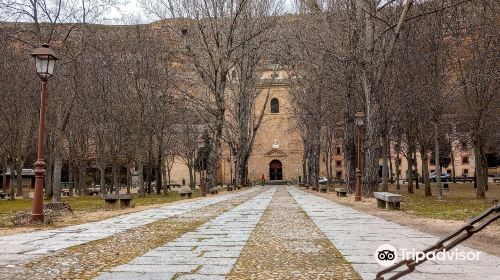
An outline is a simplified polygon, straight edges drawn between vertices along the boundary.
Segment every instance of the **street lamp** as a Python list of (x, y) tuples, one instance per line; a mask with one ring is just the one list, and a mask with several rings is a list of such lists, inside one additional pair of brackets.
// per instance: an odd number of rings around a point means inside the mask
[(361, 165), (362, 161), (361, 160), (362, 135), (362, 129), (364, 125), (365, 114), (362, 112), (357, 112), (354, 117), (355, 117), (355, 123), (358, 129), (357, 157), (356, 176), (356, 184), (355, 197), (355, 201), (361, 201), (361, 186), (362, 182)]
[(43, 44), (41, 48), (35, 49), (30, 55), (35, 58), (35, 63), (37, 75), (40, 77), (42, 86), (41, 95), (38, 141), (37, 146), (37, 160), (35, 164), (35, 171), (34, 171), (36, 179), (34, 196), (32, 208), (32, 221), (44, 221), (43, 206), (43, 182), (46, 171), (45, 168), (46, 164), (44, 159), (45, 147), (45, 121), (47, 94), (47, 82), (50, 77), (52, 77), (56, 60), (58, 60), (53, 50), (49, 48), (49, 44)]

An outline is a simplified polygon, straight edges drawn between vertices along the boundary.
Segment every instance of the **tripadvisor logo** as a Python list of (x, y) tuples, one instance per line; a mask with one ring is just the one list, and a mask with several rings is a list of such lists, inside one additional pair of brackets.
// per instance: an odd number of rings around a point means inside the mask
[(377, 249), (375, 253), (375, 258), (377, 263), (382, 266), (387, 267), (392, 265), (396, 263), (398, 253), (396, 248), (389, 244), (381, 244)]
[(467, 252), (456, 249), (448, 251), (444, 250), (439, 252), (427, 252), (417, 251), (414, 249), (410, 249), (402, 248), (398, 251), (396, 248), (389, 244), (381, 244), (377, 249), (374, 256), (377, 263), (382, 266), (386, 267), (390, 266), (394, 264), (398, 261), (398, 256), (400, 255), (402, 260), (403, 259), (409, 260), (413, 259), (418, 263), (427, 260), (435, 260), (440, 261), (445, 260), (472, 261), (479, 260), (479, 256), (481, 252), (477, 251), (469, 251)]

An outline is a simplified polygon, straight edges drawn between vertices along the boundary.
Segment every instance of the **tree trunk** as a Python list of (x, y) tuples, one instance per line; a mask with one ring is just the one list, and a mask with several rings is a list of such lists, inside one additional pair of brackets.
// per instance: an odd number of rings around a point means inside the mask
[(45, 198), (48, 199), (52, 199), (53, 193), (53, 183), (52, 179), (53, 169), (53, 165), (51, 160), (49, 160), (46, 164), (46, 174), (44, 178), (45, 186)]
[(302, 160), (302, 181), (304, 184), (308, 184), (307, 173), (307, 144), (308, 143), (304, 142), (304, 148)]
[(151, 189), (152, 179), (152, 172), (151, 159), (148, 160), (146, 176), (147, 188), (147, 193), (150, 194), (151, 194), (152, 188)]
[[(214, 135), (212, 144), (212, 148), (209, 154), (207, 162), (205, 163), (206, 169), (206, 179), (202, 186), (202, 196), (206, 196), (206, 191), (211, 188), (215, 186), (217, 167), (219, 159), (219, 155), (224, 124), (224, 115), (225, 109), (223, 105), (221, 105), (222, 107), (217, 117), (216, 123), (216, 127)], [(225, 94), (218, 92), (219, 96)]]
[(248, 170), (248, 162), (250, 154), (245, 149), (244, 151), (239, 154), (241, 154), (239, 159), (237, 159), (239, 183), (239, 186), (246, 186), (247, 184), (248, 176), (247, 178)]
[(85, 163), (82, 163), (80, 166), (80, 186), (79, 195), (86, 195), (88, 194), (86, 180), (86, 170)]
[(130, 194), (131, 186), (131, 175), (129, 162), (126, 166), (126, 193), (129, 194)]
[(17, 162), (16, 165), (16, 187), (17, 191), (16, 194), (18, 197), (22, 197), (23, 195), (22, 176), (22, 167), (23, 167), (21, 162)]
[[(344, 130), (343, 155), (345, 166), (345, 180), (348, 192), (353, 193), (355, 189), (356, 179), (356, 170), (357, 152), (356, 154), (357, 146), (355, 134), (356, 131), (354, 122), (355, 108), (355, 96), (356, 94), (354, 86), (354, 80), (353, 73), (347, 73), (347, 90), (345, 98), (345, 104), (344, 121), (345, 125)], [(348, 67), (353, 70), (351, 65), (354, 63), (350, 61), (348, 63)]]
[(74, 188), (73, 177), (73, 173), (71, 161), (69, 161), (68, 164), (68, 173), (69, 179), (68, 177), (69, 185), (69, 197), (73, 197), (74, 195)]
[(107, 193), (107, 189), (105, 187), (105, 165), (103, 157), (101, 157), (100, 160), (99, 164), (100, 176), (100, 190), (102, 194), (103, 194)]
[(487, 176), (485, 176), (487, 172), (486, 165), (484, 161), (485, 155), (483, 158), (484, 152), (484, 145), (481, 136), (476, 136), (473, 143), (474, 143), (475, 165), (476, 165), (475, 170), (477, 188), (476, 189), (476, 198), (481, 199), (485, 199), (486, 183)]
[(413, 155), (413, 168), (415, 172), (416, 182), (416, 189), (419, 189), (419, 177), (417, 163), (417, 150), (415, 147)]
[(192, 164), (188, 164), (189, 180), (189, 185), (191, 189), (194, 189), (195, 183), (195, 178), (193, 173), (197, 173), (192, 171), (194, 171), (193, 168)]
[(2, 188), (3, 192), (6, 192), (7, 190), (7, 175), (6, 177), (7, 168), (8, 164), (6, 160), (3, 162), (2, 183)]
[(437, 197), (439, 200), (443, 198), (443, 194), (441, 182), (441, 170), (439, 154), (440, 154), (439, 140), (439, 136), (438, 123), (434, 121), (434, 131), (435, 157), (435, 164), (436, 168), (435, 169), (436, 179), (437, 185), (438, 197)]
[(62, 161), (62, 157), (56, 143), (55, 147), (54, 148), (54, 157), (53, 178), (53, 183), (52, 181), (53, 189), (53, 193), (52, 202), (60, 202), (61, 200), (61, 183)]
[(387, 138), (387, 142), (385, 143), (387, 146), (388, 163), (389, 165), (389, 173), (390, 183), (393, 184), (394, 182), (394, 172), (392, 160), (391, 148), (390, 141), (389, 137), (385, 137)]
[(325, 165), (327, 173), (327, 178), (328, 182), (331, 182), (330, 169), (330, 164), (329, 153), (327, 150), (325, 153)]
[(409, 144), (411, 143), (410, 139), (408, 139), (408, 144), (409, 146), (406, 158), (407, 160), (407, 168), (408, 166), (407, 172), (408, 192), (409, 194), (414, 193), (413, 186), (413, 170), (412, 157), (414, 146), (413, 144)]
[(138, 160), (137, 164), (138, 166), (138, 171), (139, 189), (139, 195), (142, 197), (146, 196), (145, 195), (144, 181), (143, 174), (143, 164), (141, 160)]
[(425, 186), (424, 188), (425, 196), (432, 196), (431, 185), (430, 186), (429, 173), (429, 159), (427, 149), (425, 146), (421, 145), (420, 154), (421, 152), (422, 166), (422, 171), (423, 181)]
[(119, 186), (118, 179), (117, 164), (115, 160), (113, 163), (112, 169), (113, 177), (113, 188), (115, 192), (115, 194), (119, 194)]
[(374, 35), (375, 25), (372, 16), (376, 12), (375, 1), (359, 1), (359, 5), (364, 12), (364, 35), (363, 64), (361, 76), (365, 103), (366, 119), (366, 133), (363, 150), (365, 151), (364, 161), (363, 186), (364, 196), (371, 197), (378, 187), (378, 172), (379, 150), (379, 106), (377, 103), (377, 98), (376, 89), (374, 88), (375, 76), (374, 45)]
[(456, 183), (456, 173), (455, 162), (455, 158), (453, 150), (453, 148), (451, 140), (450, 141), (450, 156), (452, 167), (453, 179), (453, 183)]
[(11, 162), (9, 165), (10, 174), (9, 191), (9, 199), (11, 200), (15, 200), (15, 189), (13, 185), (13, 180), (14, 176), (13, 176), (15, 168), (14, 167), (13, 163)]
[(399, 190), (401, 189), (400, 184), (400, 163), (401, 159), (400, 156), (400, 152), (398, 148), (396, 151), (396, 160), (395, 164), (396, 170), (396, 189)]
[(388, 154), (387, 147), (386, 142), (387, 144), (387, 133), (384, 133), (384, 135), (382, 135), (382, 154), (383, 158), (382, 175), (382, 191), (387, 192), (388, 190), (388, 176), (389, 178), (388, 171)]

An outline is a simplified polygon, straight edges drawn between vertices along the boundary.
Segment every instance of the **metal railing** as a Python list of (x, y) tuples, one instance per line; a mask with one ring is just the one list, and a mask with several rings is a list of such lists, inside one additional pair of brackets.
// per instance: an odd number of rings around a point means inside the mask
[[(417, 261), (413, 258), (407, 260), (403, 260), (389, 267), (378, 272), (376, 276), (376, 280), (392, 280), (397, 279), (414, 271), (417, 266), (427, 261), (429, 252), (436, 253), (444, 251), (448, 251), (469, 238), (476, 233), (480, 231), (496, 220), (500, 218), (500, 203), (490, 208), (468, 222), (462, 227), (453, 233), (437, 242), (437, 243), (423, 250), (424, 256), (423, 260)], [(397, 269), (405, 265), (407, 266), (403, 271), (394, 271)], [(388, 276), (383, 276), (387, 274), (393, 274)]]

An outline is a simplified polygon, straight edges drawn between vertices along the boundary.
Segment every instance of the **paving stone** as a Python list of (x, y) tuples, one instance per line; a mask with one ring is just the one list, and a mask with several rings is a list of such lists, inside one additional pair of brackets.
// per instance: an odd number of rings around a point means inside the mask
[(351, 266), (334, 247), (330, 241), (320, 231), (288, 193), (285, 187), (279, 187), (268, 208), (248, 241), (230, 274), (225, 278), (230, 280), (251, 279), (295, 279), (299, 280), (314, 279), (360, 279), (360, 277)]
[(226, 278), (222, 275), (212, 275), (194, 274), (190, 274), (186, 275), (183, 275), (175, 279), (184, 280), (223, 280)]
[[(49, 230), (18, 234), (0, 237), (0, 247), (7, 243), (11, 247), (0, 251), (0, 265), (5, 264), (14, 263), (25, 258), (12, 258), (12, 263), (9, 258), (1, 258), (5, 254), (14, 254), (12, 253), (40, 256), (44, 255), (73, 246), (108, 237), (125, 231), (132, 228), (138, 227), (163, 219), (171, 217), (224, 201), (245, 195), (258, 189), (259, 188), (246, 190), (241, 192), (230, 193), (219, 196), (205, 198), (194, 201), (188, 201), (173, 205), (169, 205), (158, 208), (141, 211), (123, 215), (100, 221), (54, 229)], [(30, 260), (33, 258), (26, 258)]]
[[(237, 259), (233, 256), (238, 255), (267, 207), (276, 189), (272, 188), (254, 198), (226, 212), (202, 225), (192, 232), (187, 233), (173, 241), (148, 252), (144, 255), (136, 258), (127, 264), (116, 267), (107, 273), (111, 274), (121, 271), (150, 272), (171, 271), (178, 269), (175, 279), (218, 279), (230, 271)], [(239, 241), (226, 241), (228, 235), (238, 236)], [(222, 234), (212, 235), (208, 238), (204, 238), (207, 230)], [(246, 224), (247, 231), (237, 226), (235, 221)], [(185, 251), (185, 248), (192, 248), (191, 252), (197, 254), (193, 256)], [(211, 252), (218, 252), (217, 256), (206, 254)], [(177, 255), (180, 250), (184, 256)]]
[(95, 278), (93, 279), (102, 280), (123, 280), (128, 279), (143, 280), (141, 279), (147, 280), (161, 280), (170, 279), (176, 274), (174, 273), (163, 272), (153, 273), (149, 272), (148, 274), (137, 272), (121, 272), (107, 273), (107, 272), (102, 274)]
[[(389, 244), (399, 249), (403, 248), (421, 250), (437, 242), (439, 238), (362, 212), (309, 193), (304, 192), (294, 187), (288, 187), (289, 192), (319, 228), (341, 252), (359, 273), (363, 279), (374, 279), (377, 272), (384, 268), (377, 264), (374, 255), (377, 247), (383, 244)], [(417, 271), (426, 273), (414, 273), (404, 276), (404, 279), (434, 279), (438, 280), (447, 279), (491, 279), (491, 275), (500, 275), (500, 258), (481, 252), (479, 261), (465, 261), (451, 260), (426, 262), (417, 267)], [(458, 245), (457, 250), (465, 252), (479, 252), (470, 248)]]
[(228, 265), (220, 265), (208, 264), (204, 265), (201, 269), (197, 271), (197, 274), (209, 274), (214, 275), (212, 274), (220, 275), (224, 275), (228, 274), (231, 270), (234, 264), (235, 263)]
[(190, 272), (199, 265), (179, 264), (171, 264), (167, 265), (161, 264), (162, 265), (154, 264), (125, 264), (127, 265), (122, 265), (115, 268), (113, 272), (117, 271), (120, 272), (140, 272), (147, 273), (154, 272), (152, 273), (161, 272), (171, 272), (175, 273), (182, 272)]

